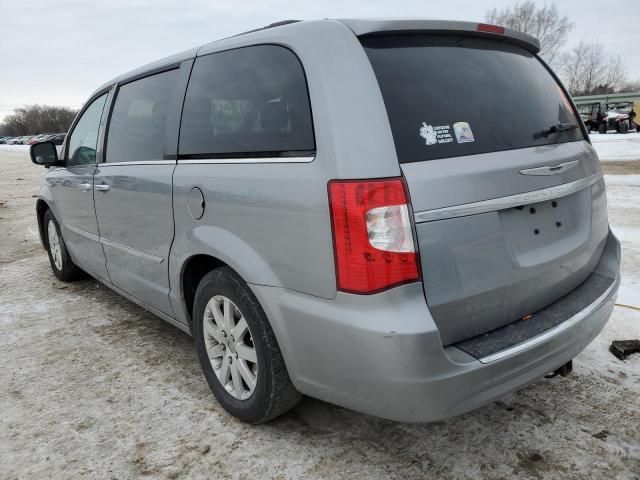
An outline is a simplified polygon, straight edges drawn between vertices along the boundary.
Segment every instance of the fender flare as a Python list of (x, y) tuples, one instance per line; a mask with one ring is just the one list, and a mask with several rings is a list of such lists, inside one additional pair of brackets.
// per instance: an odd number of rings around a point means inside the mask
[(194, 257), (204, 255), (232, 268), (247, 284), (255, 284), (281, 287), (282, 283), (272, 268), (251, 245), (229, 231), (219, 227), (208, 225), (197, 225), (181, 233), (174, 238), (169, 259), (170, 295), (175, 314), (183, 323), (188, 323), (190, 318), (184, 288), (184, 276), (186, 267)]
[(53, 214), (57, 218), (54, 208), (54, 201), (49, 187), (45, 183), (42, 187), (40, 194), (38, 196), (36, 203), (36, 216), (41, 244), (45, 249), (48, 247), (46, 237), (44, 230), (43, 217), (46, 210), (51, 210)]

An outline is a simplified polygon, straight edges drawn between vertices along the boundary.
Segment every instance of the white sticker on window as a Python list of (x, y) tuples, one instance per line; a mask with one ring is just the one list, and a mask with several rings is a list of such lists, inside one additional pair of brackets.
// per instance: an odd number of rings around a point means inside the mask
[(474, 137), (469, 124), (466, 122), (455, 122), (453, 126), (454, 131), (457, 142), (460, 143), (474, 142)]
[(453, 138), (451, 134), (451, 128), (449, 125), (431, 126), (422, 121), (422, 126), (419, 131), (420, 136), (424, 138), (426, 145), (431, 145), (438, 144), (449, 143), (453, 142)]
[(432, 125), (427, 125), (424, 121), (419, 132), (421, 136), (425, 139), (426, 145), (432, 145), (437, 143), (437, 137)]

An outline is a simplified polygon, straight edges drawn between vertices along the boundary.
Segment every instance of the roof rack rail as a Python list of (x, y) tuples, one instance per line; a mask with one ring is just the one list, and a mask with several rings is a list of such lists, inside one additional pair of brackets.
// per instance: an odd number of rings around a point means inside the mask
[(302, 20), (292, 19), (286, 19), (288, 20), (284, 20), (276, 22), (270, 24), (263, 28), (269, 28), (281, 26), (289, 24), (296, 23), (300, 22)]
[(265, 30), (267, 29), (299, 22), (302, 20), (288, 19), (288, 20), (284, 20), (272, 23), (266, 26), (242, 32), (232, 36), (233, 37), (235, 37), (255, 32)]

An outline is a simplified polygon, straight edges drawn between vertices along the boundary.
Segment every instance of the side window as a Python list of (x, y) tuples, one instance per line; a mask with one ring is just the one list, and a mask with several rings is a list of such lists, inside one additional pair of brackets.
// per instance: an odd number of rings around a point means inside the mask
[(69, 138), (67, 166), (88, 165), (96, 163), (96, 153), (100, 121), (107, 96), (105, 93), (92, 102), (88, 108), (83, 113), (81, 117), (75, 126)]
[(258, 45), (207, 55), (196, 59), (187, 89), (180, 132), (179, 155), (224, 157), (248, 155), (265, 156), (278, 156), (286, 153), (315, 150), (315, 145), (310, 107), (305, 75), (301, 64), (295, 54), (286, 48), (273, 45)]
[(118, 90), (108, 129), (106, 153), (106, 163), (127, 162), (151, 160), (158, 160), (163, 158), (164, 137), (167, 118), (169, 101), (173, 89), (178, 79), (178, 68), (147, 77), (122, 85)]

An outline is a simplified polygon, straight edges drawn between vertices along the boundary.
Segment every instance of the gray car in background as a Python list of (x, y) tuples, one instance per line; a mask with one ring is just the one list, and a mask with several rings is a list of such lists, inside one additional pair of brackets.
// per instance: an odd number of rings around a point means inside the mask
[(69, 130), (60, 155), (50, 141), (31, 146), (32, 161), (49, 167), (36, 208), (41, 237), (56, 277), (67, 282), (86, 272), (129, 299), (193, 336), (205, 377), (222, 407), (251, 424), (268, 421), (293, 407), (304, 394), (368, 414), (401, 421), (432, 422), (474, 409), (551, 373), (569, 373), (572, 359), (594, 339), (610, 317), (619, 283), (620, 246), (608, 226), (605, 186), (598, 159), (568, 93), (538, 55), (536, 39), (510, 29), (477, 23), (419, 20), (325, 20), (281, 23), (219, 41), (149, 64), (106, 83), (91, 96)]

